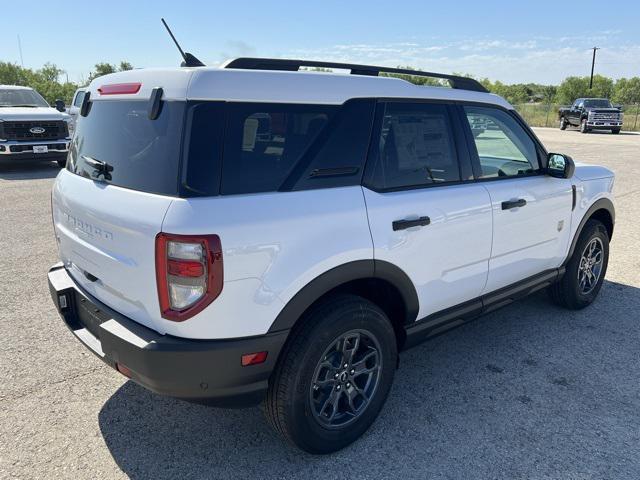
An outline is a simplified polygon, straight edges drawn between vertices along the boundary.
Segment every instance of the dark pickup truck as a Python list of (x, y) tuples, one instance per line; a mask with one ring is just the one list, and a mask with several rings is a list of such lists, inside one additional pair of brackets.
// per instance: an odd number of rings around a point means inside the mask
[(590, 98), (579, 98), (568, 108), (560, 108), (558, 113), (560, 124), (560, 129), (564, 130), (569, 126), (574, 126), (579, 127), (582, 133), (586, 133), (593, 129), (609, 129), (614, 135), (620, 132), (623, 122), (623, 114), (620, 108), (614, 107), (608, 99)]

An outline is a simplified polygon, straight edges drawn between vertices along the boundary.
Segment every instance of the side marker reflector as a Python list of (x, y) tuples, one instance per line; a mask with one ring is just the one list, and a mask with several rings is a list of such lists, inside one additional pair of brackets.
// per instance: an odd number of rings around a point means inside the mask
[(258, 364), (263, 363), (266, 361), (268, 353), (267, 351), (258, 352), (249, 354), (242, 355), (241, 362), (242, 366), (246, 366)]

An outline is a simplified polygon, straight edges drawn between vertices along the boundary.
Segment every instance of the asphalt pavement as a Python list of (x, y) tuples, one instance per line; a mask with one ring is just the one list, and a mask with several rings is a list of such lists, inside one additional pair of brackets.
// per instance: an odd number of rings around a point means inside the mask
[(542, 292), (403, 353), (391, 395), (377, 422), (359, 442), (331, 456), (310, 456), (286, 445), (267, 425), (260, 409), (228, 410), (203, 407), (151, 394), (100, 362), (75, 339), (60, 320), (49, 297), (45, 272), (57, 261), (50, 214), (50, 190), (57, 171), (55, 164), (0, 164), (0, 478), (134, 478), (138, 479), (245, 478), (357, 479), (364, 478), (519, 479), (638, 479), (640, 470), (640, 135), (581, 134), (574, 130), (535, 129), (549, 150), (571, 154), (576, 161), (605, 164), (616, 172), (617, 219), (606, 282), (596, 303), (580, 312), (563, 310), (551, 304)]

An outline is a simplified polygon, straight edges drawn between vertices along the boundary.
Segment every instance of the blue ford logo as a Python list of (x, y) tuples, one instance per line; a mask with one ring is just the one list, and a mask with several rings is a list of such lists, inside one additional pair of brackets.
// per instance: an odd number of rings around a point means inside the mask
[(41, 134), (45, 132), (46, 131), (45, 128), (41, 127), (33, 127), (29, 129), (29, 132), (35, 134)]

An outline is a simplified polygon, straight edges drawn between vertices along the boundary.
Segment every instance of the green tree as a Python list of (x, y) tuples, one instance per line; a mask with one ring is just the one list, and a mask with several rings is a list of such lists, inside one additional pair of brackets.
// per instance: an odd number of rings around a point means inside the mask
[(95, 64), (94, 68), (95, 70), (90, 73), (87, 83), (89, 83), (96, 78), (105, 75), (122, 71), (132, 70), (133, 68), (132, 64), (126, 61), (122, 61), (117, 65), (111, 64), (107, 62), (102, 62)]
[(614, 89), (613, 101), (617, 103), (629, 105), (632, 104), (636, 104), (640, 103), (640, 77), (633, 77), (629, 79), (623, 77), (616, 82)]
[(571, 104), (575, 99), (584, 97), (611, 98), (614, 90), (614, 83), (612, 79), (599, 75), (595, 75), (593, 79), (593, 88), (589, 90), (589, 77), (568, 77), (558, 86), (557, 95), (558, 102), (562, 104)]

